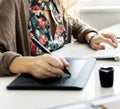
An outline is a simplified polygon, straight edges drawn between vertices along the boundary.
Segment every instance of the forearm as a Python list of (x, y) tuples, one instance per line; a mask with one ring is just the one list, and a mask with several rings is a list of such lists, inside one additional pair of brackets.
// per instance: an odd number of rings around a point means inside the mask
[(42, 55), (33, 57), (29, 56), (19, 57), (14, 58), (14, 59), (11, 63), (9, 67), (10, 72), (14, 73), (12, 74), (24, 73), (28, 73), (32, 75), (37, 78), (41, 78), (56, 77), (58, 75), (62, 74), (63, 72), (63, 68), (67, 66), (69, 66), (69, 64), (63, 59), (58, 58), (50, 55), (49, 54), (46, 54)]
[(13, 74), (24, 73), (30, 72), (30, 68), (33, 63), (32, 62), (34, 58), (35, 57), (31, 57), (25, 56), (27, 57), (16, 57), (11, 63), (9, 67), (10, 72), (15, 73)]
[(74, 24), (72, 28), (72, 33), (74, 38), (78, 40), (78, 41), (83, 43), (88, 42), (86, 41), (90, 39), (89, 38), (90, 34), (88, 33), (98, 33), (98, 31), (94, 28), (91, 27), (91, 26), (79, 19), (78, 20), (74, 20)]
[[(1, 51), (0, 54), (0, 76), (8, 76), (13, 75), (9, 70), (9, 66), (13, 59), (17, 57), (20, 57), (21, 55), (17, 53), (10, 51), (9, 51), (2, 53)], [(1, 50), (1, 49), (0, 48), (0, 50)]]

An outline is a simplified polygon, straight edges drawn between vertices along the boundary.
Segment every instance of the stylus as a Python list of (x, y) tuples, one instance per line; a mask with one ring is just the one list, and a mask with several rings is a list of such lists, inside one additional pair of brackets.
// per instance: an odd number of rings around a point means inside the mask
[[(31, 39), (34, 44), (38, 47), (45, 53), (47, 53), (51, 55), (50, 51), (47, 50), (46, 47), (43, 46), (38, 40), (33, 37)], [(71, 74), (66, 67), (65, 69), (64, 67), (63, 72), (68, 75), (69, 75), (70, 78)]]

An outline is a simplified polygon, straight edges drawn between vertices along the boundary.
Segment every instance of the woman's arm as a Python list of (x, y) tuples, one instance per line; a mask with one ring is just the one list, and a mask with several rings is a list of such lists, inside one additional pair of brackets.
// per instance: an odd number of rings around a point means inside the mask
[(118, 46), (117, 39), (115, 35), (116, 34), (110, 33), (100, 33), (95, 29), (90, 26), (81, 20), (79, 18), (78, 20), (76, 19), (70, 18), (72, 22), (71, 29), (72, 27), (72, 34), (75, 39), (78, 39), (76, 40), (83, 43), (87, 42), (90, 46), (91, 48), (96, 50), (99, 49), (105, 49), (105, 46), (101, 44), (102, 42), (107, 43), (115, 48)]
[(28, 29), (28, 1), (26, 0), (1, 0), (0, 5), (0, 76), (12, 75), (14, 74), (10, 72), (9, 67), (12, 61), (17, 57), (19, 57), (23, 55), (28, 55), (30, 54), (29, 49), (27, 33)]
[(93, 33), (97, 34), (99, 32), (94, 28), (93, 28), (89, 25), (80, 19), (75, 18), (77, 19), (75, 19), (71, 18), (72, 22), (72, 31), (73, 37), (79, 41), (80, 42), (85, 43), (88, 41), (86, 40), (90, 38), (88, 37), (85, 36), (89, 34), (89, 33)]
[(44, 55), (33, 57), (29, 56), (31, 57), (25, 56), (27, 57), (23, 56), (25, 57), (16, 57), (12, 62), (9, 68), (10, 71), (15, 74), (22, 73), (29, 73), (33, 75), (33, 76), (37, 78), (41, 78), (56, 77), (58, 75), (63, 73), (63, 72), (62, 68), (63, 70), (65, 66), (66, 67), (70, 65), (66, 62), (66, 60), (62, 58), (58, 58), (50, 55), (48, 54), (44, 54)]

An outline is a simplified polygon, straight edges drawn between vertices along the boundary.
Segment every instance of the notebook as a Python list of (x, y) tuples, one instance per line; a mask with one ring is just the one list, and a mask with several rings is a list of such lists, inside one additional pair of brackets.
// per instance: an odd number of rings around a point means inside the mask
[(27, 74), (21, 74), (16, 77), (16, 79), (11, 82), (7, 87), (7, 89), (12, 90), (19, 90), (17, 89), (26, 90), (71, 90), (69, 89), (74, 90), (80, 90), (84, 88), (87, 82), (94, 67), (96, 60), (97, 59), (90, 57), (92, 58), (66, 58), (66, 60), (70, 63), (70, 67), (69, 65), (68, 69), (71, 74), (71, 76), (72, 77), (68, 78), (62, 74), (61, 76), (53, 78), (43, 79), (37, 79), (32, 76), (33, 75)]

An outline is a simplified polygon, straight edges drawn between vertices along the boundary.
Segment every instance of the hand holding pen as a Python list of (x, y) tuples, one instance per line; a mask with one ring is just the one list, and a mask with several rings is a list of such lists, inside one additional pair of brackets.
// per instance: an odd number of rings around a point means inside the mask
[[(51, 54), (39, 41), (33, 37), (31, 39), (34, 44), (38, 47), (45, 53), (47, 53), (51, 55)], [(64, 68), (63, 71), (67, 76), (68, 74), (68, 77), (71, 77), (71, 75), (67, 68)]]

